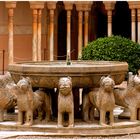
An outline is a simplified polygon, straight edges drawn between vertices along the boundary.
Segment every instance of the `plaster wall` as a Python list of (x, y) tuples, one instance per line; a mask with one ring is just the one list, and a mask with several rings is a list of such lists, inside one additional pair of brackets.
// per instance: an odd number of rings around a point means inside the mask
[[(30, 7), (30, 3), (28, 2), (23, 2), (19, 1), (21, 2), (17, 2), (16, 8), (14, 10), (14, 61), (17, 62), (17, 61), (30, 60), (32, 59), (32, 10)], [(0, 70), (1, 72), (3, 63), (2, 65), (3, 60), (2, 56), (2, 52), (1, 50), (5, 50), (5, 59), (4, 61), (5, 65), (5, 70), (7, 70), (8, 66), (8, 10), (5, 6), (5, 2), (0, 2), (0, 43)], [(46, 40), (47, 32), (47, 21), (46, 16), (47, 12), (46, 7), (42, 10), (42, 56), (43, 54), (42, 59), (44, 59), (44, 54), (43, 50), (47, 47), (47, 38)], [(45, 54), (45, 58), (47, 59), (47, 54)], [(48, 52), (46, 48), (46, 53)]]

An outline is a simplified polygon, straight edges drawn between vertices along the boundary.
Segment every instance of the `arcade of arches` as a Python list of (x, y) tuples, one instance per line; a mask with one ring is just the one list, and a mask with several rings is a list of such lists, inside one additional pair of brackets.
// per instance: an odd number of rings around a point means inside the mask
[[(7, 68), (8, 64), (15, 62), (30, 60), (34, 61), (49, 60), (51, 61), (56, 60), (65, 60), (68, 54), (72, 60), (80, 58), (81, 56), (82, 47), (85, 47), (88, 42), (94, 40), (99, 37), (110, 36), (113, 34), (116, 35), (120, 35), (132, 39), (133, 41), (140, 42), (140, 2), (114, 1), (84, 1), (78, 2), (57, 1), (53, 2), (37, 1), (36, 2), (30, 1), (22, 1), (16, 2), (12, 1), (8, 2), (0, 1), (0, 39), (1, 41), (0, 46), (0, 50), (5, 50), (5, 71)], [(1, 57), (0, 61), (2, 61)]]

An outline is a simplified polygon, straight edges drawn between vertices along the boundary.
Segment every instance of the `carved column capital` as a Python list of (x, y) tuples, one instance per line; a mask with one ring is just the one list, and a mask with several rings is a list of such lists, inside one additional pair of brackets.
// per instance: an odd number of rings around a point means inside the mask
[(90, 11), (91, 9), (92, 3), (94, 2), (90, 1), (79, 1), (81, 2), (78, 1), (76, 2), (75, 3), (77, 11)]
[(56, 8), (56, 2), (55, 1), (53, 2), (47, 2), (47, 8), (50, 10), (55, 10)]
[(129, 6), (129, 9), (139, 9), (140, 7), (140, 2), (138, 1), (130, 1), (128, 2)]
[(73, 2), (67, 1), (69, 2), (65, 1), (64, 2), (65, 10), (72, 10), (73, 8)]
[(114, 10), (116, 2), (114, 1), (105, 1), (103, 2), (105, 6), (106, 11), (107, 10)]
[(43, 9), (44, 7), (44, 3), (46, 2), (39, 1), (41, 2), (37, 1), (30, 1), (30, 8), (33, 9)]
[(5, 4), (6, 8), (11, 9), (17, 8), (16, 7), (16, 2), (14, 1), (8, 1), (10, 2), (6, 1)]

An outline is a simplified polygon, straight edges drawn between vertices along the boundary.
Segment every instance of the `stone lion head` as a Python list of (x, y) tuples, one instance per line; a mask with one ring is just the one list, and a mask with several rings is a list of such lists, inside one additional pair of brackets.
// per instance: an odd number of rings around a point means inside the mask
[(100, 82), (100, 87), (104, 89), (104, 90), (108, 92), (112, 91), (115, 85), (115, 83), (113, 79), (111, 78), (109, 77), (111, 76), (104, 77), (106, 76), (102, 76)]
[(59, 79), (59, 92), (63, 95), (67, 95), (71, 93), (72, 87), (72, 82), (71, 77), (63, 77)]
[(17, 84), (18, 88), (19, 88), (24, 91), (27, 91), (31, 86), (31, 82), (29, 77), (23, 78), (25, 77), (21, 77), (21, 78), (18, 82)]

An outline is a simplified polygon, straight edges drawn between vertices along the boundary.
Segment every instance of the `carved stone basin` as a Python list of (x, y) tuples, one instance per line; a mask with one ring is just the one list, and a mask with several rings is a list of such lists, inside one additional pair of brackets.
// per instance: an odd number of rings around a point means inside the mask
[(20, 78), (20, 76), (30, 77), (32, 82), (33, 87), (40, 87), (53, 88), (57, 88), (58, 86), (58, 82), (60, 77), (69, 76), (73, 79), (72, 80), (73, 87), (80, 87), (78, 88), (85, 87), (99, 87), (99, 83), (101, 76), (105, 75), (103, 76), (111, 75), (114, 80), (115, 80), (115, 84), (120, 84), (125, 78), (125, 76), (128, 70), (128, 65), (126, 62), (106, 61), (72, 61), (71, 65), (67, 65), (65, 61), (54, 61), (50, 62), (46, 61), (43, 61), (39, 62), (26, 62), (11, 64), (9, 66), (9, 72), (11, 73), (12, 77), (16, 83), (17, 83)]

